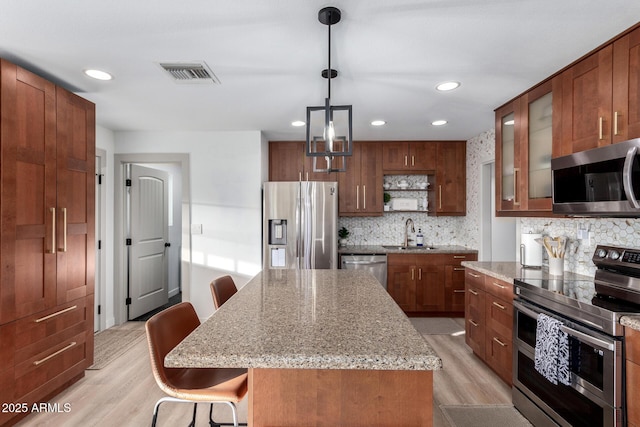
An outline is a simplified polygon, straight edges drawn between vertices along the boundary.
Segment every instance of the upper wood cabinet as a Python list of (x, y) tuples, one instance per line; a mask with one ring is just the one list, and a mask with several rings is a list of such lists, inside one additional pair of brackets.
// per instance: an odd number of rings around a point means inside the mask
[(416, 173), (420, 172), (423, 173), (436, 171), (436, 142), (428, 142), (418, 141), (410, 142), (394, 141), (392, 142), (383, 142), (383, 162), (382, 169), (387, 173)]
[(496, 184), (496, 210), (498, 215), (522, 215), (551, 214), (552, 207), (551, 196), (551, 159), (555, 154), (553, 140), (559, 140), (561, 129), (561, 121), (558, 113), (561, 109), (561, 78), (554, 78), (535, 88), (506, 105), (496, 110), (496, 162), (495, 166)]
[(437, 143), (437, 148), (436, 157), (437, 161), (435, 191), (435, 211), (437, 216), (451, 215), (455, 216), (460, 215), (466, 215), (466, 141), (444, 141)]
[(631, 139), (640, 137), (640, 28), (637, 28), (566, 69), (562, 74), (562, 134), (560, 155), (565, 155)]
[(337, 176), (336, 172), (314, 172), (314, 160), (318, 169), (326, 168), (326, 161), (324, 157), (310, 157), (306, 156), (305, 145), (305, 141), (269, 141), (269, 181), (337, 181)]
[(354, 142), (353, 155), (346, 158), (346, 172), (337, 173), (338, 178), (339, 214), (345, 216), (381, 216), (383, 212), (383, 199), (382, 146), (379, 142)]

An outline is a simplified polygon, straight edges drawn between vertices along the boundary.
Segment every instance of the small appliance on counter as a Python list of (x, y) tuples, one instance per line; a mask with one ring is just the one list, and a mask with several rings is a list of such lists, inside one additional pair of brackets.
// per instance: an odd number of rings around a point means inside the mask
[(542, 238), (542, 234), (526, 233), (521, 235), (520, 254), (520, 263), (525, 268), (542, 268), (543, 250), (542, 245), (535, 240)]

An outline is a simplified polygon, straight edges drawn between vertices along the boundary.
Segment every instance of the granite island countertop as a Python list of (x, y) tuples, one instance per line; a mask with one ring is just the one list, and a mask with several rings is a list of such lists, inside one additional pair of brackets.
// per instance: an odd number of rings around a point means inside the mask
[(437, 254), (464, 253), (477, 254), (477, 250), (471, 249), (463, 246), (455, 245), (425, 245), (434, 249), (421, 248), (416, 246), (410, 246), (406, 249), (391, 248), (387, 248), (383, 246), (401, 246), (400, 244), (396, 245), (391, 244), (389, 245), (352, 245), (342, 246), (338, 248), (338, 253), (343, 255), (356, 254), (401, 254), (405, 253), (430, 254)]
[(236, 367), (249, 368), (387, 370), (437, 370), (442, 368), (442, 362), (386, 291), (372, 275), (360, 270), (284, 270), (275, 269), (262, 271), (242, 288), (215, 313), (166, 356), (165, 367)]
[[(555, 276), (549, 276), (548, 269), (546, 268), (539, 269), (525, 268), (516, 262), (490, 262), (468, 261), (463, 261), (460, 265), (470, 268), (487, 275), (513, 284), (515, 278), (526, 278), (543, 279), (552, 278)], [(622, 316), (620, 319), (620, 324), (635, 330), (640, 331), (640, 316)], [(564, 272), (564, 280), (593, 280), (593, 277), (578, 274), (570, 272)]]

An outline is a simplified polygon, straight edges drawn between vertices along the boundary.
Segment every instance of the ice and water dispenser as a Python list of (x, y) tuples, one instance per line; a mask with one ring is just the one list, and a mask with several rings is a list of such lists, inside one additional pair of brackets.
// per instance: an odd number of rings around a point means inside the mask
[(268, 241), (269, 249), (268, 253), (269, 259), (269, 266), (272, 268), (287, 268), (286, 257), (287, 233), (287, 219), (269, 219), (268, 222), (269, 227), (268, 232)]

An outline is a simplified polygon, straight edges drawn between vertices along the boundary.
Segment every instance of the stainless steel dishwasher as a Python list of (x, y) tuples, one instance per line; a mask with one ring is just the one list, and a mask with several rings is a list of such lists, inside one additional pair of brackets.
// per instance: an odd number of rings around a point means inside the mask
[(387, 288), (387, 255), (371, 254), (350, 254), (341, 256), (341, 269), (355, 269), (369, 271), (380, 282), (385, 289)]

